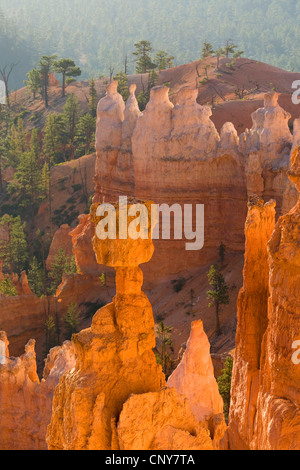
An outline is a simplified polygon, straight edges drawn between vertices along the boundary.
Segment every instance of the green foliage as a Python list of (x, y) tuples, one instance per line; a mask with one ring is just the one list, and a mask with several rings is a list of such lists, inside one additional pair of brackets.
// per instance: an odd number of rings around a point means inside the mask
[(0, 228), (3, 234), (0, 243), (0, 259), (3, 263), (3, 269), (11, 273), (20, 273), (25, 267), (28, 257), (28, 251), (26, 238), (24, 229), (26, 224), (22, 224), (20, 216), (16, 217), (5, 215), (0, 220)]
[(97, 100), (98, 102), (97, 94), (95, 86), (95, 82), (93, 78), (92, 78), (90, 82), (89, 89), (89, 110), (91, 115), (95, 118), (97, 113)]
[(28, 272), (28, 282), (31, 289), (38, 297), (41, 297), (44, 293), (44, 278), (43, 269), (41, 265), (38, 261), (36, 257), (33, 257), (33, 259), (30, 264), (30, 266)]
[(64, 275), (76, 273), (77, 270), (74, 257), (68, 257), (63, 249), (59, 249), (55, 257), (50, 269), (49, 273), (49, 277), (51, 280), (51, 286), (50, 293), (55, 294), (58, 287), (61, 283)]
[(78, 305), (74, 302), (73, 302), (68, 306), (67, 313), (64, 318), (65, 323), (67, 328), (67, 339), (71, 339), (72, 335), (78, 332), (79, 330), (80, 323), (81, 319), (81, 314)]
[(75, 144), (76, 129), (79, 121), (80, 115), (79, 99), (72, 93), (68, 98), (65, 105), (63, 109), (63, 116), (65, 124), (65, 134), (67, 137), (69, 144), (69, 159), (72, 160), (75, 154), (75, 148), (74, 144)]
[(13, 297), (18, 295), (18, 292), (11, 279), (7, 278), (4, 278), (0, 283), (0, 293), (7, 296), (12, 297)]
[[(64, 58), (57, 61), (54, 61), (52, 67), (54, 72), (55, 72), (62, 75), (62, 95), (64, 98), (65, 94), (66, 84), (69, 84), (73, 82), (74, 81), (74, 77), (77, 77), (81, 75), (81, 69), (75, 65), (75, 62), (71, 59), (66, 59)], [(66, 82), (66, 78), (68, 80), (67, 83)]]
[(88, 113), (81, 117), (80, 118), (76, 130), (75, 142), (76, 144), (76, 156), (78, 153), (78, 156), (90, 154), (94, 147), (95, 134), (96, 124), (96, 119), (90, 114)]
[(202, 49), (201, 56), (202, 59), (206, 58), (213, 55), (211, 54), (215, 53), (214, 52), (212, 44), (208, 43), (209, 42), (204, 42)]
[(216, 313), (216, 333), (219, 337), (221, 333), (219, 314), (220, 307), (223, 305), (227, 305), (230, 303), (229, 290), (229, 286), (227, 285), (218, 265), (214, 265), (210, 267), (208, 275), (208, 279), (210, 286), (213, 288), (207, 292), (207, 299), (210, 301), (208, 307), (215, 307)]
[(154, 58), (154, 62), (156, 69), (160, 70), (159, 71), (167, 69), (173, 67), (173, 62), (175, 58), (174, 56), (170, 56), (167, 52), (160, 50), (156, 53), (156, 54)]
[(173, 328), (169, 326), (165, 326), (164, 322), (162, 321), (157, 325), (156, 330), (157, 344), (156, 348), (158, 352), (156, 355), (157, 362), (162, 366), (162, 370), (168, 379), (174, 368), (174, 362), (171, 357), (171, 353), (174, 353), (173, 347), (172, 336), (171, 336)]
[[(187, 63), (199, 59), (199, 45), (205, 41), (216, 46), (225, 46), (226, 39), (232, 38), (245, 52), (245, 56), (291, 70), (300, 71), (300, 58), (297, 45), (300, 39), (300, 6), (298, 2), (287, 0), (226, 0), (166, 0), (158, 4), (157, 0), (129, 0), (126, 4), (126, 19), (124, 15), (124, 0), (80, 0), (51, 0), (40, 2), (37, 9), (37, 0), (1, 0), (1, 6), (5, 16), (0, 16), (1, 65), (13, 62), (19, 64), (15, 68), (11, 77), (11, 87), (16, 88), (21, 86), (27, 72), (35, 66), (41, 54), (57, 53), (61, 57), (70, 57), (81, 66), (83, 78), (98, 77), (103, 74), (107, 77), (110, 63), (117, 70), (121, 69), (126, 55), (130, 56), (134, 49), (133, 44), (146, 36), (156, 50), (165, 50), (175, 56), (178, 64)], [(129, 61), (127, 73), (133, 73), (135, 64)]]
[(126, 103), (128, 98), (129, 98), (128, 79), (127, 75), (122, 71), (118, 72), (114, 77), (113, 76), (114, 80), (118, 81), (118, 91), (121, 95)]
[(155, 63), (153, 62), (150, 54), (153, 52), (153, 48), (150, 41), (145, 40), (141, 40), (140, 42), (134, 44), (135, 49), (136, 49), (133, 53), (133, 55), (137, 58), (135, 59), (136, 65), (136, 73), (140, 74), (147, 73), (154, 69), (155, 67)]
[(54, 55), (49, 56), (43, 55), (40, 59), (38, 63), (38, 70), (41, 76), (41, 82), (42, 94), (46, 109), (48, 106), (48, 95), (49, 79), (49, 75), (53, 68), (54, 62), (57, 57), (58, 56)]
[(39, 164), (39, 152), (40, 154), (38, 139), (38, 131), (33, 129), (31, 136), (30, 150), (21, 155), (17, 169), (13, 179), (8, 188), (10, 194), (14, 194), (19, 200), (19, 207), (30, 208), (32, 216), (32, 222), (36, 210), (45, 196), (45, 188), (42, 181), (41, 168)]
[(231, 386), (233, 366), (233, 357), (228, 357), (225, 362), (224, 368), (221, 374), (217, 380), (218, 385), (220, 394), (222, 396), (224, 404), (224, 415), (227, 422), (228, 422), (229, 412), (230, 408), (231, 392)]
[(36, 69), (33, 69), (27, 73), (28, 80), (25, 80), (24, 82), (29, 91), (32, 92), (34, 100), (36, 98), (36, 94), (40, 91), (41, 91), (42, 86), (42, 82), (41, 75), (40, 71)]

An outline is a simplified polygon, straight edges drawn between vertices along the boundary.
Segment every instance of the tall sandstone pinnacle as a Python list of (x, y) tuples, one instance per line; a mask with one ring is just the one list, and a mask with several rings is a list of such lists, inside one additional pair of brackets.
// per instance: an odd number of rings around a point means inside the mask
[[(155, 249), (151, 237), (151, 203), (147, 202), (146, 206), (149, 213), (147, 239), (122, 239), (119, 231), (120, 221), (124, 216), (124, 208), (121, 203), (115, 203), (117, 226), (117, 239), (100, 240), (96, 235), (93, 239), (93, 245), (98, 263), (116, 268), (116, 295), (111, 304), (104, 307), (95, 314), (90, 328), (73, 336), (72, 340), (77, 358), (76, 368), (63, 376), (55, 391), (52, 419), (48, 429), (47, 441), (50, 450), (110, 450), (191, 449), (212, 449), (218, 447), (218, 442), (213, 443), (207, 422), (200, 423), (192, 412), (189, 401), (175, 390), (166, 387), (165, 377), (156, 361), (153, 349), (155, 345), (155, 328), (151, 304), (142, 291), (143, 275), (139, 265), (150, 260)], [(91, 208), (91, 220), (96, 226), (102, 218), (96, 215), (99, 204), (94, 204)], [(129, 223), (136, 219), (125, 214)], [(218, 434), (219, 441), (223, 436), (225, 431)]]
[(204, 331), (202, 320), (192, 322), (190, 338), (187, 343), (187, 348), (180, 363), (168, 380), (168, 387), (173, 387), (182, 395), (186, 396), (189, 400), (193, 412), (199, 421), (203, 421), (223, 412), (223, 400), (219, 393), (218, 386), (214, 375), (214, 371), (212, 361), (210, 354), (210, 346), (208, 338)]
[(275, 201), (266, 204), (259, 198), (252, 198), (250, 203), (245, 227), (246, 243), (244, 274), (244, 285), (239, 294), (237, 310), (237, 326), (235, 358), (232, 381), (232, 391), (230, 421), (230, 443), (232, 448), (244, 450), (249, 449), (253, 438), (259, 380), (261, 349), (262, 339), (267, 327), (268, 321), (269, 273), (267, 245), (275, 226)]
[[(232, 386), (232, 398), (229, 427), (230, 445), (232, 449), (287, 450), (300, 450), (300, 365), (293, 361), (293, 343), (300, 340), (300, 311), (299, 298), (300, 276), (300, 204), (299, 199), (297, 205), (286, 215), (279, 219), (266, 249), (262, 249), (273, 224), (272, 204), (261, 208), (262, 217), (252, 217), (259, 208), (251, 208), (247, 221), (251, 231), (247, 238), (244, 283), (238, 307), (238, 320), (237, 345)], [(292, 156), (289, 177), (300, 193), (300, 148), (296, 147)], [(263, 218), (270, 221), (260, 226), (257, 222)], [(251, 253), (255, 246), (261, 247), (259, 251)], [(255, 276), (255, 266), (260, 266), (259, 272)], [(249, 262), (254, 266), (248, 271)]]

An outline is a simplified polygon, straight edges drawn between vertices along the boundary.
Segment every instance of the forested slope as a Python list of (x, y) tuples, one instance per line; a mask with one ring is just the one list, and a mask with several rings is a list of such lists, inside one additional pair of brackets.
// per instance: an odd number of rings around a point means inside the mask
[[(107, 74), (110, 66), (114, 67), (115, 71), (122, 69), (126, 53), (129, 60), (129, 72), (133, 72), (134, 66), (132, 54), (134, 43), (144, 39), (150, 40), (155, 50), (162, 49), (175, 56), (175, 64), (187, 63), (200, 58), (202, 44), (206, 40), (212, 43), (215, 48), (225, 45), (226, 40), (231, 39), (244, 51), (246, 57), (253, 58), (289, 70), (300, 71), (300, 58), (297, 48), (300, 37), (300, 2), (296, 0), (238, 0), (155, 0), (49, 0), (45, 2), (38, 0), (1, 0), (1, 7), (6, 15), (14, 21), (17, 38), (13, 48), (18, 51), (22, 64), (18, 67), (11, 86), (20, 85), (24, 77), (23, 70), (32, 59), (31, 54), (37, 62), (41, 54), (57, 53), (61, 57), (70, 57), (80, 64), (83, 72), (83, 78), (96, 77), (101, 73)], [(0, 64), (9, 54), (10, 48), (1, 43)], [(30, 47), (30, 54), (22, 54), (27, 42)], [(20, 44), (18, 37), (23, 39)]]

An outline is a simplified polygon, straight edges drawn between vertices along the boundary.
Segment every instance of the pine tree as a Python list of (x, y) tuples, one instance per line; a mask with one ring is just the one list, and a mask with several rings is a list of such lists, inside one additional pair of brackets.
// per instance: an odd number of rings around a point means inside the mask
[(18, 292), (15, 286), (10, 278), (4, 278), (0, 283), (0, 293), (9, 297), (13, 297), (18, 295)]
[(87, 113), (79, 119), (78, 125), (76, 129), (76, 145), (80, 146), (83, 145), (84, 147), (84, 153), (80, 153), (86, 155), (90, 154), (91, 150), (95, 137), (96, 119), (91, 116), (91, 114)]
[(43, 98), (44, 100), (45, 106), (47, 109), (49, 105), (48, 100), (49, 75), (52, 70), (54, 62), (57, 56), (56, 55), (48, 56), (43, 55), (39, 61), (38, 65), (38, 69), (41, 75), (42, 91)]
[(41, 265), (38, 261), (36, 257), (33, 257), (33, 260), (31, 261), (28, 273), (28, 282), (31, 289), (38, 297), (42, 296), (44, 292), (44, 287), (43, 270)]
[(229, 287), (226, 283), (224, 278), (220, 271), (220, 269), (217, 265), (213, 265), (210, 269), (208, 276), (209, 283), (212, 289), (207, 292), (207, 297), (209, 301), (210, 299), (209, 307), (215, 307), (216, 317), (216, 333), (219, 337), (221, 334), (220, 317), (219, 319), (220, 307), (223, 305), (228, 305), (230, 302), (229, 291)]
[(222, 48), (220, 47), (214, 51), (214, 55), (217, 59), (217, 70), (219, 70), (220, 62), (220, 58), (225, 55), (225, 50)]
[(147, 73), (154, 69), (155, 65), (152, 61), (150, 54), (154, 51), (150, 42), (145, 40), (143, 40), (133, 45), (136, 47), (136, 51), (132, 53), (134, 54), (132, 55), (136, 56), (136, 73), (140, 74)]
[(33, 129), (31, 139), (31, 150), (22, 154), (21, 158), (12, 182), (9, 186), (9, 192), (14, 194), (19, 198), (19, 207), (30, 208), (31, 212), (32, 224), (33, 226), (35, 211), (45, 196), (45, 192), (43, 186), (41, 176), (41, 171), (38, 162), (39, 155), (38, 131)]
[(122, 96), (125, 103), (126, 103), (129, 97), (128, 78), (126, 74), (122, 71), (121, 71), (112, 78), (118, 82), (118, 91), (121, 95)]
[(173, 344), (171, 334), (173, 328), (169, 326), (165, 326), (164, 322), (160, 322), (156, 329), (156, 333), (158, 341), (157, 348), (158, 352), (157, 359), (158, 362), (162, 367), (164, 374), (168, 377), (172, 371), (174, 366), (174, 362), (172, 361), (170, 353), (173, 352)]
[(224, 415), (227, 422), (228, 422), (229, 412), (230, 410), (231, 392), (232, 373), (233, 369), (233, 357), (228, 357), (225, 362), (224, 367), (221, 374), (217, 380), (218, 385), (220, 394), (222, 396), (224, 404)]
[(167, 52), (160, 50), (159, 50), (155, 56), (154, 61), (156, 68), (160, 71), (169, 68), (173, 67), (173, 62), (175, 58), (174, 56), (169, 56)]
[(20, 273), (25, 267), (28, 257), (28, 250), (25, 232), (25, 224), (22, 224), (20, 216), (16, 217), (5, 215), (0, 220), (0, 228), (3, 234), (0, 243), (0, 259), (3, 263), (3, 268), (11, 274), (16, 273)]
[(7, 145), (8, 151), (7, 155), (8, 159), (8, 163), (15, 168), (17, 167), (20, 161), (21, 155), (27, 150), (26, 137), (26, 133), (24, 129), (24, 125), (23, 120), (19, 117), (17, 121), (17, 125), (13, 124), (10, 127), (7, 138)]
[(204, 42), (202, 49), (201, 58), (203, 59), (208, 57), (211, 56), (214, 52), (212, 44), (208, 43), (209, 42)]
[(27, 73), (28, 80), (25, 80), (24, 82), (29, 91), (33, 93), (33, 99), (36, 99), (36, 96), (37, 92), (41, 91), (42, 84), (41, 73), (38, 69), (33, 69)]
[(75, 150), (74, 141), (75, 143), (76, 130), (79, 120), (79, 101), (77, 97), (73, 94), (71, 94), (68, 99), (63, 109), (63, 113), (66, 125), (66, 133), (68, 137), (70, 146), (70, 155), (69, 159), (72, 160), (74, 159)]
[(79, 330), (80, 323), (81, 319), (81, 314), (78, 305), (74, 302), (73, 302), (68, 306), (67, 313), (64, 319), (67, 329), (67, 339), (71, 339), (73, 334), (77, 333)]
[(68, 274), (72, 274), (76, 273), (76, 266), (74, 257), (68, 257), (63, 249), (59, 249), (55, 257), (50, 269), (49, 273), (49, 277), (51, 280), (51, 292), (54, 296), (58, 287), (62, 283), (63, 275)]
[(53, 70), (57, 73), (62, 74), (62, 96), (65, 97), (66, 83), (66, 78), (72, 78), (77, 77), (81, 75), (81, 70), (80, 68), (76, 66), (74, 61), (70, 59), (61, 59), (53, 62)]
[(98, 97), (97, 99), (97, 94), (95, 86), (95, 82), (93, 78), (92, 78), (90, 82), (89, 89), (89, 110), (92, 117), (96, 117), (97, 111), (97, 103)]

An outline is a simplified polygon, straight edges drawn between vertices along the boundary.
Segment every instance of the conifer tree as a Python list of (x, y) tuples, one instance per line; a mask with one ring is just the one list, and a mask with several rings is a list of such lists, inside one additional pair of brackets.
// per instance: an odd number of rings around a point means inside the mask
[(223, 305), (228, 305), (230, 301), (229, 292), (229, 286), (227, 285), (218, 265), (213, 265), (210, 269), (208, 276), (209, 283), (212, 289), (207, 292), (207, 297), (209, 301), (210, 299), (209, 307), (215, 307), (216, 319), (216, 332), (217, 336), (221, 336), (221, 330), (219, 314), (220, 314), (220, 307)]
[(66, 83), (66, 78), (72, 78), (77, 77), (81, 75), (81, 69), (75, 65), (75, 63), (73, 60), (64, 58), (53, 62), (53, 70), (57, 73), (62, 74), (62, 96), (65, 97)]
[(46, 109), (49, 105), (48, 98), (49, 76), (49, 75), (52, 70), (54, 62), (57, 56), (56, 55), (48, 56), (43, 55), (39, 61), (38, 65), (38, 69), (41, 75), (42, 90), (42, 94)]
[(155, 65), (152, 61), (150, 54), (154, 51), (150, 42), (145, 40), (142, 40), (134, 45), (136, 49), (133, 53), (133, 54), (136, 58), (136, 73), (140, 74), (147, 73), (154, 69)]
[(27, 243), (25, 232), (25, 224), (22, 224), (20, 216), (16, 217), (5, 215), (0, 220), (0, 228), (5, 235), (0, 240), (0, 260), (2, 261), (4, 270), (5, 270), (11, 273), (20, 273), (25, 267), (28, 258)]
[(95, 86), (95, 82), (93, 78), (92, 78), (90, 82), (89, 89), (89, 110), (92, 117), (96, 117), (97, 111), (97, 94)]

